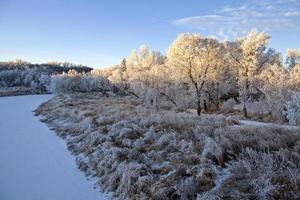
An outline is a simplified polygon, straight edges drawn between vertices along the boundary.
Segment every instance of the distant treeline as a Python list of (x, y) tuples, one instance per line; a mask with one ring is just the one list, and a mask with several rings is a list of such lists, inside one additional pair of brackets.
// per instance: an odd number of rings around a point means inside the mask
[(40, 64), (34, 64), (20, 60), (8, 62), (0, 62), (0, 87), (3, 88), (24, 87), (32, 89), (32, 93), (44, 93), (50, 91), (51, 77), (55, 75), (66, 73), (70, 70), (74, 70), (79, 73), (84, 73), (82, 74), (88, 73), (93, 69), (83, 65), (79, 65), (67, 62), (55, 62)]
[(34, 68), (39, 70), (40, 71), (48, 72), (49, 74), (56, 73), (61, 73), (69, 71), (71, 69), (73, 69), (80, 73), (85, 73), (89, 72), (93, 69), (92, 68), (84, 65), (71, 63), (69, 62), (52, 62), (37, 64), (35, 64), (21, 60), (17, 60), (13, 61), (5, 62), (0, 62), (0, 72), (6, 70), (11, 70), (16, 69), (21, 70), (32, 69)]

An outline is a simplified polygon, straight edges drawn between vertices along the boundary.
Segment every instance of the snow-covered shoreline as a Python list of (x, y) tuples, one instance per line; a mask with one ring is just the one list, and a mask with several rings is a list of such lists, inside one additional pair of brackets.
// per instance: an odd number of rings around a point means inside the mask
[(30, 95), (28, 96), (21, 96), (0, 98), (0, 156), (1, 160), (0, 165), (0, 199), (7, 200), (41, 200), (39, 199), (48, 200), (56, 199), (71, 200), (98, 200), (109, 199), (109, 196), (102, 193), (94, 188), (94, 181), (88, 181), (84, 174), (78, 170), (75, 162), (75, 158), (71, 156), (66, 147), (65, 142), (58, 137), (44, 124), (39, 122), (39, 118), (34, 116), (33, 110), (37, 108), (41, 103), (51, 98), (53, 95)]

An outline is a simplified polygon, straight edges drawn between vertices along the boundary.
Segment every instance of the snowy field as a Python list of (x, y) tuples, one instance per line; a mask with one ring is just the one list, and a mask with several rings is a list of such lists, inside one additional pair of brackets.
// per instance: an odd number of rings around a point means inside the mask
[(33, 95), (29, 96), (7, 97), (0, 98), (0, 170), (0, 199), (5, 200), (97, 200), (109, 199), (108, 195), (106, 195), (95, 189), (93, 181), (87, 179), (82, 172), (77, 169), (74, 157), (70, 155), (63, 140), (57, 137), (45, 124), (40, 122), (38, 117), (34, 117), (32, 111), (37, 108), (39, 104), (51, 98), (51, 95)]

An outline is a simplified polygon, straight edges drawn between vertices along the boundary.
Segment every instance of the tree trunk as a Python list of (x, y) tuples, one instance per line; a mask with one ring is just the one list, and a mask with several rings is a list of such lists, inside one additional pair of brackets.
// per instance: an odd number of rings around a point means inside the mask
[(201, 113), (201, 102), (199, 99), (197, 102), (197, 113), (199, 117)]
[(220, 108), (220, 103), (218, 98), (216, 104), (216, 108), (219, 112)]
[(220, 101), (219, 94), (219, 83), (217, 83), (217, 88), (216, 101), (216, 109), (219, 110), (220, 110), (220, 104), (219, 99)]
[(244, 101), (243, 105), (243, 109), (244, 117), (248, 118), (249, 117), (247, 112), (246, 103)]
[[(211, 93), (209, 90), (208, 95), (208, 107), (207, 105), (204, 105), (205, 108), (206, 106), (205, 111), (211, 110), (212, 98), (211, 97)], [(206, 104), (206, 102), (204, 103)]]
[(208, 107), (206, 101), (204, 100), (203, 99), (204, 109), (206, 113), (208, 111)]

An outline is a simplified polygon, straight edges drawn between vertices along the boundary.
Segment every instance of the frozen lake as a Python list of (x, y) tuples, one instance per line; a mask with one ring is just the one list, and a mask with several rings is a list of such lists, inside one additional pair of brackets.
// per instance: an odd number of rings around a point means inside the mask
[(37, 106), (51, 97), (51, 95), (31, 95), (29, 96), (5, 97), (0, 97), (0, 199), (3, 200), (89, 200), (98, 200), (109, 199), (108, 195), (102, 193), (94, 188), (94, 182), (87, 179), (82, 172), (77, 169), (75, 158), (68, 151), (63, 140), (56, 136), (45, 124), (40, 122), (38, 117), (34, 117), (33, 111)]

